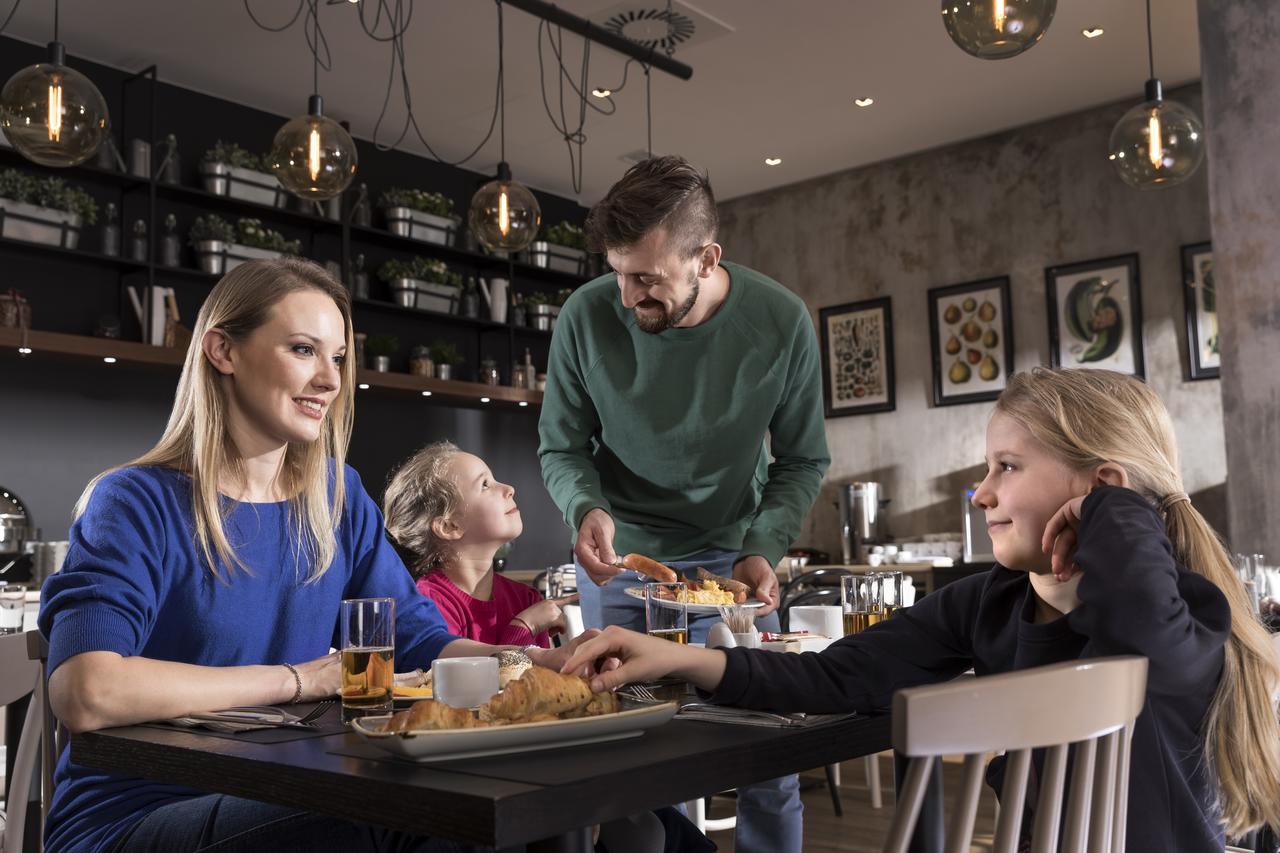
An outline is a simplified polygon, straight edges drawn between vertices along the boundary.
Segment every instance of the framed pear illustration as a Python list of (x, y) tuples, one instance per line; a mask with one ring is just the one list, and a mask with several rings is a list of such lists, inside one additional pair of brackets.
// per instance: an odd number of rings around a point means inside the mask
[(928, 295), (933, 372), (933, 405), (938, 406), (990, 401), (996, 399), (1005, 386), (1013, 363), (1013, 336), (1009, 277), (1004, 276), (966, 283), (930, 289)]

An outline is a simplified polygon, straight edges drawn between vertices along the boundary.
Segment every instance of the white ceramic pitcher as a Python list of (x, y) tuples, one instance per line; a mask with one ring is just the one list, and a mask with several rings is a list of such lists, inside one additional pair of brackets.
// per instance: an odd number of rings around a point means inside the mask
[(504, 278), (492, 278), (487, 281), (483, 278), (478, 278), (479, 287), (489, 307), (490, 320), (494, 322), (505, 323), (507, 319), (508, 303), (508, 281)]

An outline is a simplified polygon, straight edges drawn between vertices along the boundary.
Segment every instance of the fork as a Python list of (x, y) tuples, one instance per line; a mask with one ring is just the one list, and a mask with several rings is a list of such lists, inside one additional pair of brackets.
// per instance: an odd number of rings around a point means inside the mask
[(645, 701), (654, 702), (662, 701), (648, 688), (641, 684), (632, 684), (627, 687), (627, 691), (631, 693), (638, 698)]
[(335, 700), (330, 699), (319, 702), (310, 712), (296, 720), (297, 724), (308, 725), (313, 725), (335, 704)]

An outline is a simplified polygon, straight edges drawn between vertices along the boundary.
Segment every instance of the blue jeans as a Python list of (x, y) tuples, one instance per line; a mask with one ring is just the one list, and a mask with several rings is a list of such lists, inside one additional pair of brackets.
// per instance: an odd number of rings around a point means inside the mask
[(188, 851), (204, 853), (246, 853), (252, 851), (270, 851), (274, 853), (311, 853), (318, 850), (339, 850), (349, 853), (449, 853), (480, 849), (448, 841), (421, 837), (292, 808), (224, 795), (213, 794), (188, 799), (162, 806), (137, 822), (114, 841), (107, 853), (175, 853)]
[[(737, 813), (734, 848), (739, 853), (800, 853), (803, 845), (803, 805), (800, 799), (798, 776), (791, 775), (738, 788)], [(588, 628), (616, 625), (641, 632), (645, 630), (644, 602), (625, 593), (627, 587), (642, 587), (644, 582), (633, 572), (623, 572), (601, 588), (592, 582), (581, 566), (577, 564), (576, 572), (584, 625)], [(701, 553), (689, 559), (665, 562), (681, 576), (694, 576), (699, 565), (722, 577), (730, 577), (737, 552), (716, 550)], [(689, 616), (689, 642), (705, 643), (708, 631), (720, 618), (718, 614), (708, 613)], [(780, 631), (776, 612), (755, 621), (761, 631)]]

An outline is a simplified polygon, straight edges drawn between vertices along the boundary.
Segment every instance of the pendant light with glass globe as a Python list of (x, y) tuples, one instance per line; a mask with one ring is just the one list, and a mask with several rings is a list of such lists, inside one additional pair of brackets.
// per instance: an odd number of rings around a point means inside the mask
[(512, 173), (505, 156), (505, 83), (503, 57), (504, 47), (502, 0), (497, 0), (498, 8), (500, 143), (500, 157), (496, 179), (485, 184), (476, 192), (471, 201), (468, 218), (470, 228), (480, 244), (492, 252), (515, 252), (527, 248), (536, 237), (541, 220), (540, 206), (530, 190), (512, 178)]
[(357, 171), (358, 156), (355, 144), (348, 132), (337, 122), (323, 114), (323, 102), (318, 90), (319, 53), (323, 37), (318, 18), (318, 0), (309, 0), (309, 16), (312, 23), (311, 47), (313, 55), (313, 93), (308, 99), (307, 113), (288, 121), (275, 135), (270, 153), (270, 165), (281, 185), (297, 196), (309, 200), (326, 200), (343, 193)]
[(1194, 112), (1181, 104), (1163, 99), (1161, 82), (1154, 74), (1150, 0), (1146, 1), (1149, 78), (1145, 85), (1145, 101), (1125, 113), (1113, 128), (1110, 136), (1108, 157), (1119, 175), (1129, 186), (1140, 189), (1152, 189), (1173, 186), (1183, 182), (1196, 171), (1204, 157), (1204, 133), (1202, 124)]
[(983, 59), (1004, 59), (1018, 55), (1033, 46), (1043, 37), (1055, 14), (1057, 0), (943, 0), (942, 11), (945, 27), (952, 40), (967, 53)]
[(11, 77), (0, 91), (0, 126), (12, 146), (27, 159), (45, 166), (64, 167), (77, 165), (89, 159), (108, 136), (109, 116), (105, 99), (88, 77), (65, 65), (65, 46), (59, 40), (59, 2), (54, 0), (54, 40), (48, 44), (49, 60), (20, 70)]

